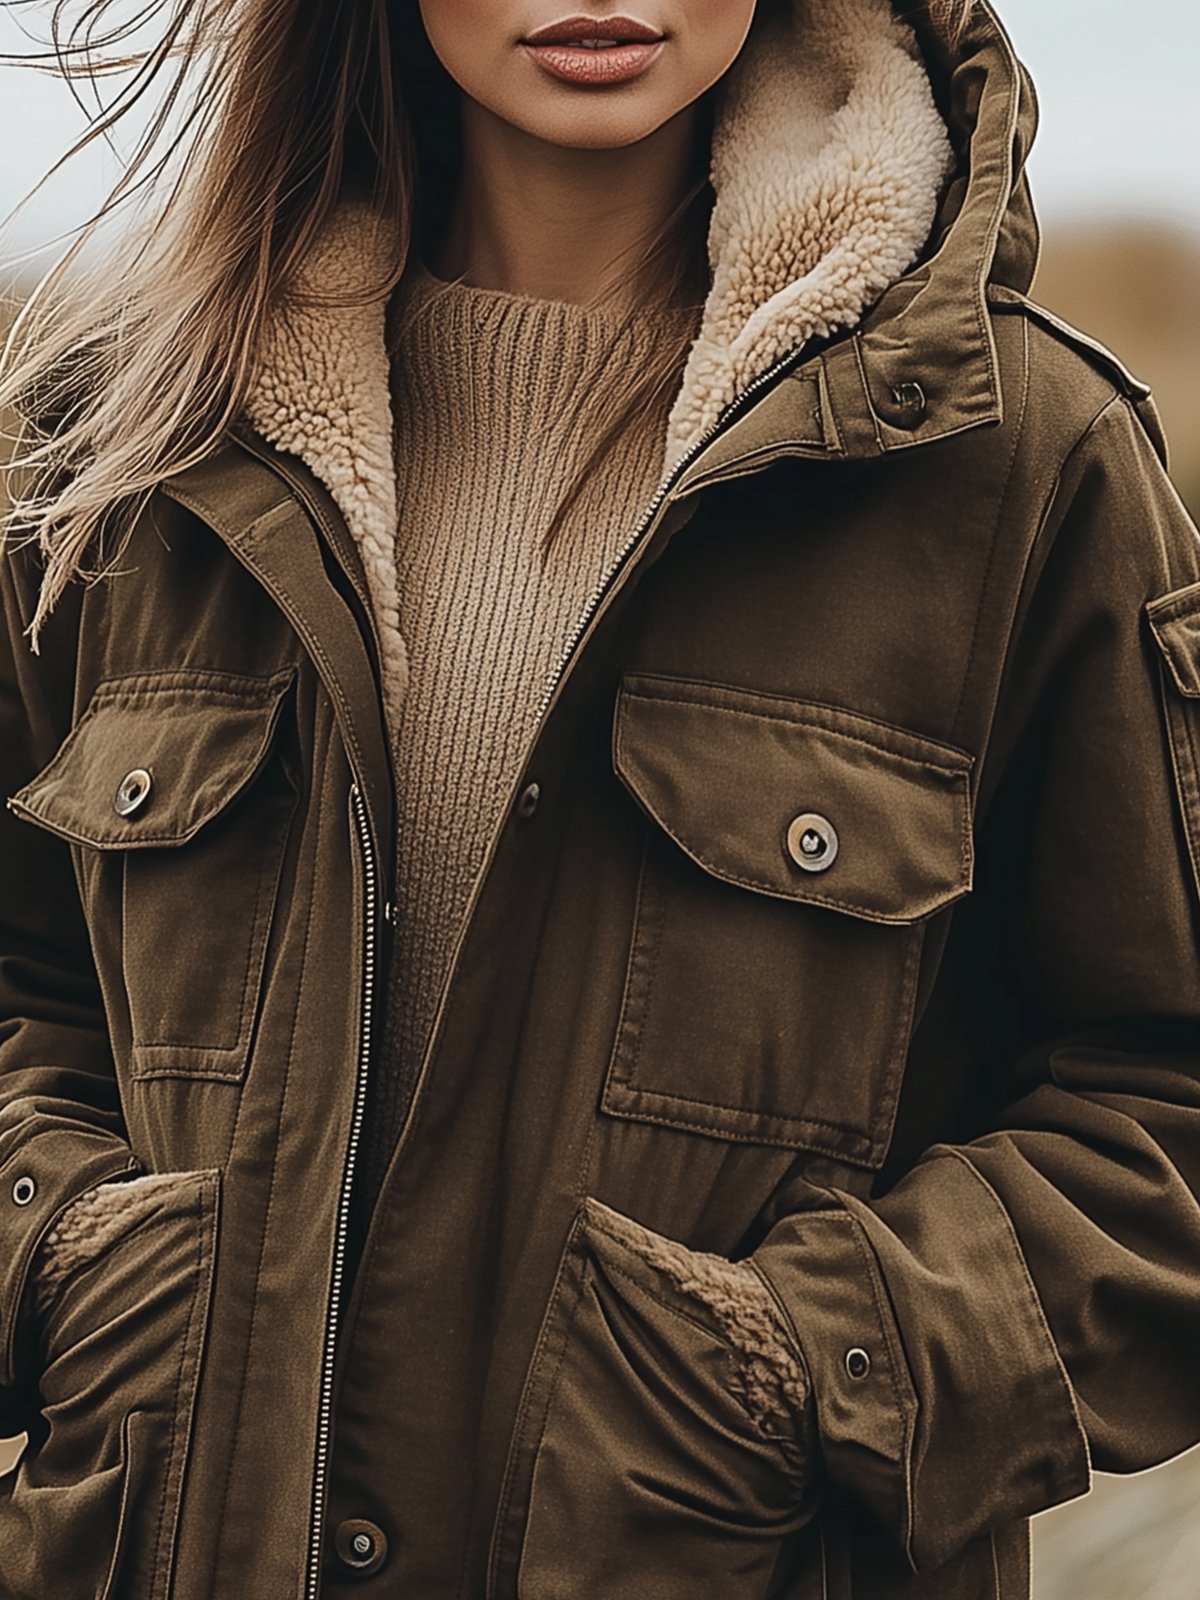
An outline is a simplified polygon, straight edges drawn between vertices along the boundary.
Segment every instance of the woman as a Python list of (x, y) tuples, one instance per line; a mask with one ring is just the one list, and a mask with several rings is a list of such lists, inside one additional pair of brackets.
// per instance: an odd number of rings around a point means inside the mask
[(9, 343), (0, 395), (24, 413), (3, 573), (2, 1351), (7, 1422), (30, 1440), (0, 1504), (3, 1590), (56, 1600), (377, 1595), (492, 1600), (1026, 1596), (1029, 1516), (1200, 1440), (1192, 1351), (1200, 1329), (1200, 964), (1200, 551), (1169, 483), (1149, 392), (1104, 351), (1027, 300), (1038, 240), (1022, 167), (1036, 121), (1031, 88), (990, 8), (864, 0), (657, 0), (565, 18), (550, 0), (176, 5), (167, 43), (202, 79), (174, 164), (133, 166), (173, 189), (89, 294), (36, 294)]

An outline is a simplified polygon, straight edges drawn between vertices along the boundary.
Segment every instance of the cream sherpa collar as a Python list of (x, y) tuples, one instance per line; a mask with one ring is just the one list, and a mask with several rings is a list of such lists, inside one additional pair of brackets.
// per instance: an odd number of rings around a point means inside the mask
[[(662, 471), (667, 476), (754, 378), (812, 338), (855, 326), (869, 306), (913, 264), (928, 237), (950, 161), (950, 145), (914, 36), (893, 14), (890, 0), (793, 0), (759, 19), (724, 83), (714, 125), (710, 173), (715, 196), (708, 243), (712, 285), (669, 417)], [(361, 551), (380, 637), (386, 708), (393, 722), (407, 685), (407, 651), (400, 627), (394, 555), (397, 501), (384, 302), (340, 308), (293, 305), (274, 320), (246, 409), (247, 420), (268, 442), (299, 457), (329, 489)], [(358, 201), (341, 205), (304, 267), (310, 284), (348, 286), (392, 255), (390, 223)]]

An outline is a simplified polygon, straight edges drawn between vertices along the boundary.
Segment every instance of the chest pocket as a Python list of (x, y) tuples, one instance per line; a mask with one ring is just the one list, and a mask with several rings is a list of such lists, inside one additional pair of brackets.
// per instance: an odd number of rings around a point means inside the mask
[[(12, 811), (75, 844), (82, 891), (105, 993), (121, 990), (129, 1012), (132, 1076), (191, 1075), (235, 1079), (245, 1072), (288, 831), (299, 793), (297, 765), (282, 739), (280, 715), (295, 669), (260, 678), (207, 670), (170, 670), (108, 680), (98, 685), (77, 723), (46, 767), (8, 801)], [(119, 929), (119, 971), (111, 970)]]
[(646, 815), (638, 892), (622, 1008), (602, 1097), (603, 1111), (728, 1139), (815, 1150), (870, 1167), (884, 1159), (903, 1072), (925, 919), (970, 891), (973, 865), (968, 753), (830, 706), (689, 680), (626, 673), (618, 693), (613, 732), (614, 768)]

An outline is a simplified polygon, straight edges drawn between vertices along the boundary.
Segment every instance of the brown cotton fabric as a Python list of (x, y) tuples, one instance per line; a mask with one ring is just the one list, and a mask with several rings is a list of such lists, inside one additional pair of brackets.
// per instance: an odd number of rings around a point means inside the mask
[[(345, 1600), (356, 1594), (490, 1600), (1026, 1600), (1029, 1516), (1086, 1491), (1092, 1470), (1135, 1472), (1200, 1441), (1200, 540), (1169, 482), (1154, 401), (1114, 357), (1030, 302), (1038, 233), (1021, 169), (1036, 121), (1029, 82), (986, 5), (951, 59), (922, 35), (923, 57), (956, 154), (922, 247), (850, 324), (805, 331), (755, 371), (669, 468), (514, 758), (428, 1044), (371, 1201), (358, 1188), (396, 929), (385, 911), (397, 869), (396, 669), (405, 648), (369, 536), (397, 464), (358, 433), (336, 493), (297, 452), (240, 422), (213, 456), (159, 486), (116, 576), (68, 591), (33, 655), (25, 637), (42, 572), (35, 550), (9, 549), (0, 565), (0, 1018), (0, 1423), (31, 1435), (21, 1466), (0, 1485), (0, 1578), (27, 1598)], [(173, 1175), (94, 1250), (56, 1257), (50, 1237), (72, 1203), (112, 1180)], [(313, 359), (313, 389), (341, 416), (343, 367)], [(719, 390), (737, 351), (725, 342), (698, 363)], [(62, 1268), (38, 1296), (40, 1262)]]

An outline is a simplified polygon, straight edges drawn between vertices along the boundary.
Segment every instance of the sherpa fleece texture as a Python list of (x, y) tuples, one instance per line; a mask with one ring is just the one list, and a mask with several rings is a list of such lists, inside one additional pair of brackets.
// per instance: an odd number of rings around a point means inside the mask
[(180, 1173), (168, 1172), (142, 1175), (134, 1178), (108, 1181), (85, 1191), (66, 1207), (42, 1240), (35, 1263), (33, 1305), (35, 1316), (41, 1318), (63, 1279), (74, 1269), (102, 1252), (158, 1210), (162, 1195), (180, 1180)]
[[(792, 0), (791, 6), (760, 17), (724, 82), (714, 124), (710, 174), (715, 196), (708, 243), (712, 285), (667, 423), (663, 478), (697, 445), (734, 398), (781, 357), (811, 339), (856, 325), (867, 308), (916, 260), (929, 235), (952, 150), (914, 35), (892, 12), (890, 0)], [(359, 200), (347, 200), (337, 209), (299, 276), (298, 293), (272, 322), (246, 408), (247, 419), (266, 440), (301, 458), (332, 493), (362, 553), (381, 640), (384, 702), (393, 724), (408, 681), (408, 652), (399, 626), (395, 568), (396, 492), (383, 299), (348, 308), (317, 304), (305, 295), (348, 291), (384, 276), (397, 248), (393, 224)]]
[(592, 1227), (603, 1230), (633, 1251), (684, 1293), (704, 1304), (713, 1313), (734, 1359), (730, 1371), (730, 1385), (757, 1426), (767, 1435), (788, 1442), (779, 1432), (780, 1421), (792, 1422), (802, 1417), (811, 1399), (810, 1382), (785, 1316), (768, 1285), (751, 1264), (730, 1260), (715, 1253), (693, 1250), (589, 1196), (586, 1205)]

